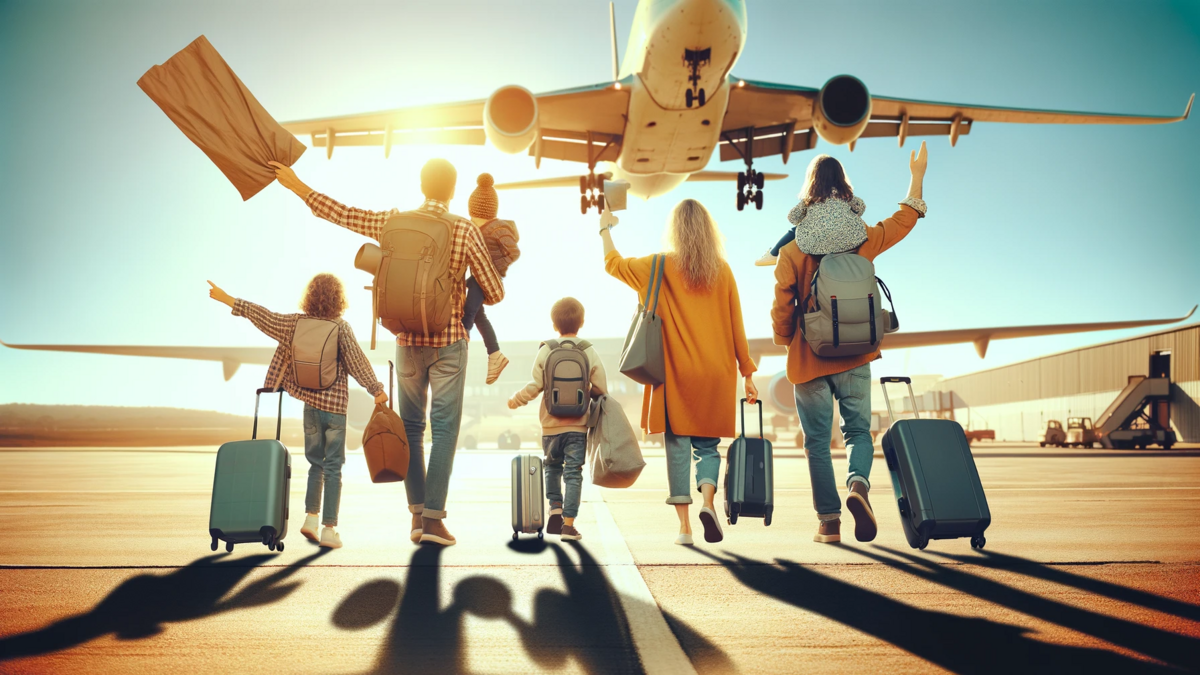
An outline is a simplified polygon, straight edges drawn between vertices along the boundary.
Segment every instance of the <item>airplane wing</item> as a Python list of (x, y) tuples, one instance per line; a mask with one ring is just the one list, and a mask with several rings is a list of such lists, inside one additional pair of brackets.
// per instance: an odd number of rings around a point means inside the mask
[[(870, 122), (860, 138), (889, 137), (902, 139), (914, 136), (950, 136), (952, 146), (960, 135), (968, 135), (976, 122), (1047, 124), (1158, 124), (1187, 120), (1194, 100), (1194, 93), (1181, 116), (1157, 116), (1055, 111), (912, 100), (891, 97), (871, 96)], [(820, 90), (816, 88), (734, 79), (730, 93), (728, 111), (723, 124), (719, 158), (723, 161), (741, 159), (749, 136), (753, 133), (753, 154), (755, 158), (783, 154), (785, 162), (790, 152), (814, 149), (818, 137), (812, 126), (812, 106)]]
[[(493, 186), (498, 190), (513, 190), (547, 188), (578, 188), (580, 184), (580, 175), (567, 176), (503, 183)], [(687, 182), (705, 182), (722, 181), (737, 182), (739, 173), (737, 172), (709, 171), (701, 171), (688, 175)], [(782, 180), (788, 178), (787, 174), (771, 173), (763, 173), (764, 179), (768, 181)], [(606, 178), (612, 178), (608, 174), (604, 174)]]
[[(1185, 321), (1198, 309), (1194, 306), (1185, 316), (1170, 319), (1038, 325), (946, 330), (905, 333), (901, 331), (888, 335), (883, 343), (882, 349), (899, 349), (965, 343), (973, 343), (980, 358), (984, 358), (989, 344), (993, 340), (1111, 330), (1162, 325)], [(748, 340), (751, 354), (764, 356), (786, 355), (786, 347), (775, 345), (770, 338), (756, 338)]]
[[(334, 146), (382, 146), (386, 158), (395, 144), (450, 144), (483, 145), (486, 139), (483, 122), (484, 99), (472, 101), (404, 108), (369, 113), (286, 122), (281, 125), (295, 135), (309, 135), (312, 147), (325, 147), (327, 156), (331, 158)], [(615, 160), (619, 154), (630, 90), (620, 82), (600, 84), (536, 94), (541, 138), (529, 148), (529, 154), (537, 159), (546, 158), (588, 163), (589, 144), (596, 147), (595, 161)]]

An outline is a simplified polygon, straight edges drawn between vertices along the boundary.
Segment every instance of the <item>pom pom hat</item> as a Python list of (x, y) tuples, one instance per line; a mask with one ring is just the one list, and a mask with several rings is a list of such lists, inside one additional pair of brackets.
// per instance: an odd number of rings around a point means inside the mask
[(474, 218), (489, 220), (495, 219), (498, 211), (498, 196), (494, 186), (494, 178), (488, 173), (481, 173), (477, 179), (477, 187), (469, 197), (469, 215)]

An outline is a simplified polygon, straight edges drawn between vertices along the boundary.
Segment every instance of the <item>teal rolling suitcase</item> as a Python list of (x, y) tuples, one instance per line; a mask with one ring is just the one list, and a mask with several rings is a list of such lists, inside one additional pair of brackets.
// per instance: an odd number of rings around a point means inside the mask
[(237, 543), (259, 542), (272, 550), (283, 551), (287, 527), (291, 468), (289, 451), (280, 441), (283, 390), (279, 391), (280, 402), (277, 417), (276, 440), (257, 440), (258, 404), (261, 393), (274, 393), (273, 389), (259, 389), (256, 393), (255, 413), (252, 440), (230, 442), (222, 445), (217, 454), (210, 513), (209, 531), (212, 551), (217, 549), (219, 540), (226, 541), (226, 550), (231, 552)]
[(761, 400), (757, 402), (760, 421), (760, 438), (745, 437), (744, 406), (748, 399), (742, 398), (740, 406), (741, 412), (741, 435), (730, 444), (727, 453), (727, 463), (725, 479), (725, 511), (730, 524), (736, 524), (739, 517), (760, 517), (764, 519), (764, 525), (768, 526), (772, 523), (773, 507), (773, 452), (771, 442), (763, 438), (763, 405)]

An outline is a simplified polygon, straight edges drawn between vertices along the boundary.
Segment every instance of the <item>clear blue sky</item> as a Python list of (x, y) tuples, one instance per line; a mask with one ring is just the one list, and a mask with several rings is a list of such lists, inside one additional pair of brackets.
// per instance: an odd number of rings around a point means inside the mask
[[(11, 342), (62, 343), (261, 345), (267, 340), (207, 298), (205, 279), (213, 278), (232, 293), (287, 311), (312, 273), (329, 270), (345, 278), (354, 304), (348, 317), (364, 337), (370, 308), (351, 260), (362, 239), (313, 218), (295, 197), (275, 185), (247, 202), (134, 84), (144, 71), (204, 33), (273, 115), (283, 121), (485, 96), (500, 85), (518, 83), (537, 91), (605, 81), (609, 76), (606, 2), (327, 3), (0, 2), (0, 126), (7, 136), (0, 159), (0, 337)], [(908, 239), (877, 262), (907, 330), (1180, 315), (1200, 299), (1200, 117), (1181, 124), (1143, 127), (979, 125), (952, 150), (946, 138), (931, 138), (926, 193), (931, 213)], [(1200, 83), (1200, 10), (1195, 2), (751, 2), (748, 46), (735, 71), (744, 78), (817, 86), (836, 73), (854, 73), (875, 93), (921, 99), (1104, 112), (1178, 114)], [(580, 217), (574, 190), (502, 195), (501, 214), (519, 221), (525, 254), (509, 275), (509, 298), (491, 313), (502, 341), (546, 338), (549, 305), (560, 295), (573, 294), (586, 304), (588, 336), (622, 335), (636, 302), (632, 293), (604, 274), (593, 216)], [(216, 364), (0, 350), (0, 402), (162, 405), (246, 412), (264, 368), (246, 367), (228, 384)], [(730, 184), (687, 185), (662, 199), (632, 203), (615, 235), (622, 254), (656, 251), (667, 214), (678, 198), (696, 197), (709, 206), (725, 234), (750, 336), (768, 336), (772, 273), (751, 263), (781, 233), (808, 158), (800, 153), (785, 168), (777, 157), (756, 166), (793, 175), (768, 187), (765, 211), (737, 213)], [(344, 201), (373, 209), (417, 204), (416, 171), (429, 156), (446, 156), (460, 166), (459, 212), (479, 170), (491, 170), (501, 181), (577, 173), (579, 167), (506, 156), (490, 148), (402, 148), (385, 161), (379, 148), (339, 149), (331, 162), (313, 149), (295, 166), (302, 179)], [(888, 353), (875, 371), (956, 374), (1126, 335), (1117, 333), (998, 342), (981, 363), (969, 345)], [(891, 139), (869, 139), (851, 152), (818, 145), (843, 161), (870, 218), (882, 218), (905, 193), (908, 154)], [(623, 0), (615, 8), (622, 50), (635, 3)], [(569, 266), (572, 280), (548, 287), (539, 280)], [(766, 376), (783, 367), (776, 358), (763, 364)]]

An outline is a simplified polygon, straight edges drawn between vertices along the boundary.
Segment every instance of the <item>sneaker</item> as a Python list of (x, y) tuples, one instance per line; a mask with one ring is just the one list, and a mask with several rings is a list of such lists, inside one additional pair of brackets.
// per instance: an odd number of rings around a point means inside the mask
[(301, 534), (307, 539), (313, 542), (319, 542), (318, 532), (319, 526), (318, 514), (307, 514), (304, 523), (300, 530)]
[(699, 518), (704, 528), (704, 538), (707, 543), (717, 543), (723, 541), (723, 533), (716, 514), (713, 509), (704, 506), (700, 511)]
[(771, 254), (769, 250), (754, 262), (756, 266), (774, 266), (777, 264), (778, 256)]
[(877, 536), (877, 522), (868, 499), (868, 487), (860, 481), (854, 481), (851, 485), (849, 494), (846, 500), (847, 508), (853, 516), (855, 521), (855, 538), (861, 542), (870, 542)]
[(564, 525), (563, 523), (562, 510), (561, 508), (552, 508), (547, 522), (546, 529), (547, 534), (557, 535), (562, 533)]
[(456, 540), (449, 532), (441, 519), (423, 518), (422, 528), (423, 532), (418, 541), (423, 544), (430, 543), (446, 546), (451, 546), (455, 544)]
[(506, 366), (508, 365), (509, 361), (501, 352), (497, 351), (488, 355), (488, 368), (486, 380), (487, 385), (493, 384), (498, 378)]
[(342, 543), (339, 535), (332, 526), (326, 526), (322, 529), (319, 546), (323, 548), (336, 549), (342, 547)]
[(832, 520), (830, 521), (821, 521), (818, 532), (814, 537), (814, 541), (820, 543), (829, 543), (840, 542), (840, 520)]
[(581, 540), (582, 536), (580, 532), (571, 525), (563, 525), (561, 528), (561, 540)]
[(420, 540), (423, 533), (422, 518), (421, 514), (413, 514), (412, 519), (412, 528), (410, 532), (410, 541), (415, 544), (419, 543)]
[(689, 546), (693, 546), (693, 539), (691, 534), (686, 533), (679, 534), (674, 542), (676, 545)]

